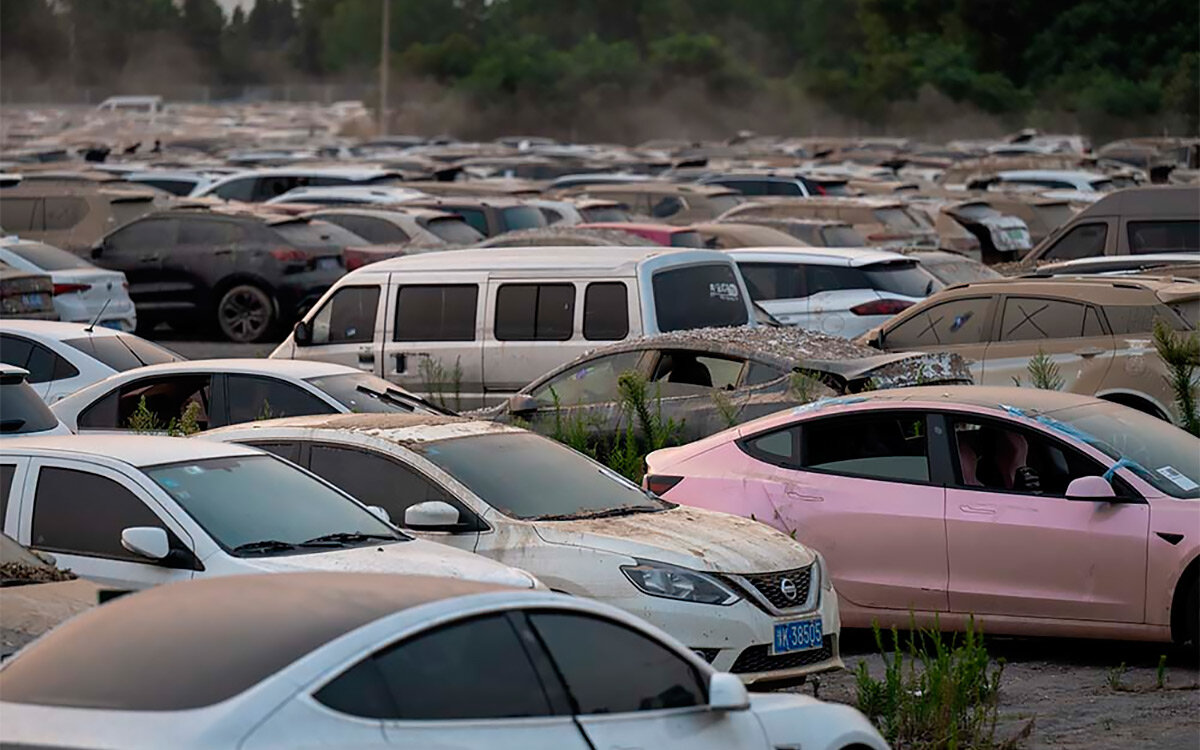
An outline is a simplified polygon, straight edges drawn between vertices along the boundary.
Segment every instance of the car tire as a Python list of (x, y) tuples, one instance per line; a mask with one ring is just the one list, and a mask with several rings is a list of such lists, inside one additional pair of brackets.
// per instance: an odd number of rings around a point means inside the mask
[(1185, 595), (1184, 615), (1185, 619), (1182, 629), (1184, 640), (1189, 645), (1193, 652), (1200, 651), (1200, 581), (1193, 577), (1187, 585), (1191, 588)]
[(252, 343), (261, 341), (271, 334), (278, 320), (278, 316), (275, 303), (271, 295), (260, 287), (250, 282), (232, 286), (222, 295), (216, 306), (216, 323), (223, 336), (231, 341), (239, 343)]

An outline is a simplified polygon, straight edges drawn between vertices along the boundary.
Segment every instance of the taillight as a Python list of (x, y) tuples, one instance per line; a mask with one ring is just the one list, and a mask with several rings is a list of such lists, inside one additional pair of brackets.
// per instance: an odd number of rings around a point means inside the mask
[(683, 477), (678, 476), (658, 475), (646, 475), (644, 479), (645, 488), (657, 495), (662, 496), (683, 480)]
[(351, 248), (344, 248), (342, 252), (342, 258), (345, 269), (349, 272), (366, 265), (379, 259), (377, 255), (372, 254)]
[(289, 247), (278, 247), (270, 250), (269, 254), (278, 261), (286, 263), (306, 263), (309, 257), (303, 252), (297, 249)]
[(856, 315), (893, 315), (900, 312), (913, 305), (914, 302), (894, 299), (879, 299), (854, 306), (850, 308), (850, 312)]
[(69, 283), (59, 284), (57, 283), (53, 285), (53, 295), (58, 297), (58, 295), (85, 291), (91, 288), (91, 284)]

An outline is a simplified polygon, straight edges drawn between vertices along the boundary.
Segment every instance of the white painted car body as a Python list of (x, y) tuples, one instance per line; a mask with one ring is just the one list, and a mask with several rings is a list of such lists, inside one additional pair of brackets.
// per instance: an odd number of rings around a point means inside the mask
[(60, 320), (85, 323), (97, 320), (99, 325), (130, 332), (136, 329), (137, 317), (135, 306), (128, 293), (128, 285), (124, 273), (100, 268), (71, 253), (40, 242), (8, 238), (0, 242), (0, 260), (16, 269), (49, 275), (55, 287), (53, 303)]
[(269, 205), (297, 203), (306, 203), (326, 205), (388, 205), (430, 197), (426, 193), (409, 188), (382, 186), (373, 187), (348, 185), (342, 186), (335, 185), (318, 187), (298, 187), (265, 202)]

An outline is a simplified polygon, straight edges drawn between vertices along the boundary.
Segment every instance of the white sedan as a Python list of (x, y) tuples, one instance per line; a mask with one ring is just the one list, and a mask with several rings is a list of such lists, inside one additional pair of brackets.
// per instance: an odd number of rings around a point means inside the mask
[(45, 402), (53, 403), (83, 388), (119, 372), (150, 365), (182, 361), (182, 357), (169, 350), (135, 335), (88, 324), (52, 321), (5, 319), (0, 321), (0, 361), (29, 371), (29, 382)]
[[(26, 381), (28, 373), (24, 369), (0, 363), (0, 438), (5, 438), (34, 435), (49, 435), (70, 434), (70, 430), (60, 422)], [(0, 495), (6, 504), (10, 488), (5, 484), (8, 468), (0, 463)]]
[(207, 433), (203, 437), (256, 445), (301, 465), (365, 503), (384, 508), (397, 524), (414, 534), (527, 570), (555, 591), (597, 599), (637, 615), (672, 634), (716, 668), (735, 673), (748, 683), (797, 683), (811, 674), (840, 668), (838, 599), (818, 554), (769, 526), (727, 514), (681, 507), (662, 500), (579, 453), (536, 433), (492, 422), (434, 416), (342, 415), (256, 422)]
[(358, 574), (308, 573), (285, 576), (241, 576), (175, 585), (127, 596), (82, 614), (22, 650), (0, 670), (0, 742), (6, 746), (76, 748), (215, 748), (313, 750), (317, 748), (441, 748), (445, 750), (579, 750), (619, 748), (666, 750), (850, 750), (886, 750), (887, 744), (856, 709), (795, 694), (752, 694), (732, 675), (714, 670), (675, 639), (631, 615), (591, 600), (441, 579)]
[(0, 240), (0, 261), (20, 270), (50, 275), (53, 285), (53, 303), (60, 320), (87, 323), (95, 321), (101, 326), (127, 331), (135, 330), (137, 323), (136, 308), (129, 295), (126, 277), (122, 272), (103, 269), (71, 253), (44, 243), (8, 237)]

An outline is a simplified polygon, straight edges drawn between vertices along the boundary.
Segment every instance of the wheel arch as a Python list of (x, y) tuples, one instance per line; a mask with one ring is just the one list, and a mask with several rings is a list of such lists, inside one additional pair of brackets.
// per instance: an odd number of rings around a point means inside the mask
[(1170, 625), (1172, 641), (1181, 642), (1186, 634), (1186, 623), (1184, 619), (1187, 614), (1184, 610), (1187, 593), (1193, 588), (1200, 585), (1200, 552), (1194, 555), (1177, 580), (1172, 594), (1170, 610)]

